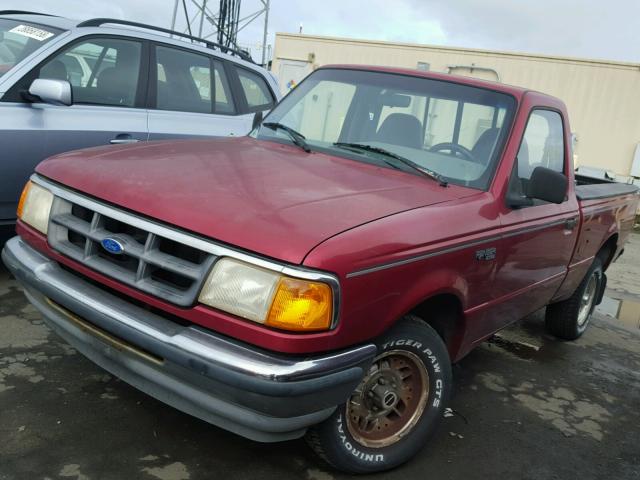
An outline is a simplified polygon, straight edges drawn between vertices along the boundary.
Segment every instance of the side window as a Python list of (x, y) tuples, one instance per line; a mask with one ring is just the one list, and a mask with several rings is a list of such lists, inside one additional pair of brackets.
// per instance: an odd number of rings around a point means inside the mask
[[(497, 111), (492, 107), (470, 103), (464, 103), (463, 106), (458, 143), (470, 150), (473, 150), (478, 141), (484, 133), (492, 129), (493, 125), (494, 115)], [(497, 134), (492, 137), (497, 139)], [(500, 128), (497, 124), (495, 128)]]
[(431, 98), (429, 105), (429, 109), (424, 143), (426, 147), (431, 147), (438, 144), (452, 142), (455, 129), (455, 124), (458, 106), (458, 101), (436, 98)]
[(200, 113), (211, 113), (213, 109), (212, 101), (211, 64), (208, 56), (162, 46), (156, 46), (157, 74), (156, 103), (156, 109)]
[(542, 166), (562, 173), (564, 169), (564, 142), (562, 118), (557, 112), (546, 110), (536, 110), (530, 115), (517, 158), (517, 174), (520, 179), (529, 180), (535, 167)]
[(72, 87), (74, 103), (134, 107), (138, 88), (141, 57), (141, 46), (140, 42), (111, 38), (95, 38), (88, 41), (76, 44), (56, 55), (41, 67), (37, 78), (68, 80)]
[(263, 110), (270, 109), (274, 103), (272, 95), (266, 82), (260, 75), (244, 69), (238, 68), (237, 70), (241, 86), (250, 110)]
[(236, 110), (234, 104), (227, 76), (221, 62), (215, 60), (213, 61), (214, 69), (214, 109), (215, 113), (224, 114), (234, 114)]

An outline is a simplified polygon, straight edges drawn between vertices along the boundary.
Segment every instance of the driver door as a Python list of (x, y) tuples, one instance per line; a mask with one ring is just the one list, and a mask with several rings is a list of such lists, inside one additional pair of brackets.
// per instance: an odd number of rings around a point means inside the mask
[[(535, 200), (533, 206), (518, 208), (506, 208), (501, 217), (503, 240), (501, 261), (496, 275), (495, 294), (499, 299), (498, 308), (492, 316), (494, 330), (520, 319), (546, 305), (558, 289), (565, 277), (578, 235), (578, 206), (576, 196), (570, 193), (562, 204), (556, 204)], [(569, 168), (569, 150), (566, 145), (561, 114), (556, 111), (538, 108), (531, 110), (509, 186), (521, 192), (526, 190), (526, 185), (535, 167), (542, 166), (566, 174)]]

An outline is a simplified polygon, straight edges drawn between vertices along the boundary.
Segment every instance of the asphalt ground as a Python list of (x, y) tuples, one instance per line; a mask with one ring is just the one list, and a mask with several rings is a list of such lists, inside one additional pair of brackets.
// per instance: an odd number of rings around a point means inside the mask
[[(640, 479), (640, 329), (597, 312), (587, 333), (576, 342), (560, 342), (544, 332), (543, 312), (538, 312), (479, 347), (454, 367), (455, 390), (452, 415), (445, 418), (433, 441), (408, 465), (371, 478), (405, 479)], [(50, 331), (4, 268), (0, 266), (0, 480), (63, 479), (82, 480), (109, 479), (192, 480), (201, 479), (296, 479), (325, 480), (347, 478), (318, 461), (302, 440), (276, 444), (258, 444), (212, 426), (165, 405), (140, 392), (95, 366)], [(610, 271), (609, 294), (640, 302), (640, 237), (635, 235), (623, 258)]]

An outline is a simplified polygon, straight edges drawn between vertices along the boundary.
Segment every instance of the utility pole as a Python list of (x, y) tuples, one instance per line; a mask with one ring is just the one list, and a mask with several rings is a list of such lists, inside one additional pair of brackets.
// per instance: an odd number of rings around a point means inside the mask
[[(205, 0), (175, 0), (171, 21), (171, 29), (176, 31), (176, 24), (178, 20), (180, 4), (181, 2), (186, 26), (184, 30), (191, 34), (191, 25), (198, 25), (197, 36), (206, 39), (212, 37), (217, 38), (217, 42), (225, 46), (238, 49), (237, 40), (238, 33), (264, 14), (264, 23), (261, 62), (263, 66), (267, 65), (270, 51), (267, 44), (268, 38), (268, 27), (270, 4), (270, 0), (260, 0), (261, 5), (260, 9), (240, 18), (241, 0), (219, 0), (219, 6), (217, 12), (212, 10), (210, 6), (212, 2)], [(194, 13), (187, 8), (187, 3), (198, 10)], [(208, 30), (213, 27), (213, 31)]]
[(265, 10), (265, 16), (264, 27), (262, 51), (262, 63), (261, 61), (262, 66), (266, 68), (267, 39), (268, 31), (269, 10), (270, 8), (270, 0), (264, 0)]
[(200, 16), (199, 32), (197, 36), (202, 37), (203, 30), (203, 26), (207, 4), (207, 0), (203, 0), (202, 5)]
[[(172, 16), (171, 29), (175, 31), (175, 26), (177, 17), (177, 13), (179, 4), (179, 0), (175, 0), (173, 12)], [(174, 35), (171, 35), (171, 39), (173, 36)]]

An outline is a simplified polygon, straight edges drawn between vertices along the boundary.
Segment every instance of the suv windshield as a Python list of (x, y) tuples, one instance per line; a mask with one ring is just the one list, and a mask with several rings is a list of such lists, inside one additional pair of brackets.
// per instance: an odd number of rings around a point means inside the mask
[[(281, 124), (301, 135), (311, 149), (391, 168), (401, 169), (414, 174), (420, 174), (420, 168), (443, 181), (485, 190), (492, 178), (498, 156), (506, 139), (516, 103), (513, 97), (495, 91), (439, 80), (407, 75), (378, 72), (329, 68), (316, 71), (288, 95), (268, 116), (267, 122)], [(292, 143), (291, 136), (285, 130), (261, 127), (255, 134), (258, 138)]]
[(53, 27), (37, 25), (22, 21), (4, 19), (0, 19), (0, 77), (7, 72), (15, 65), (39, 48), (61, 33), (61, 30)]

